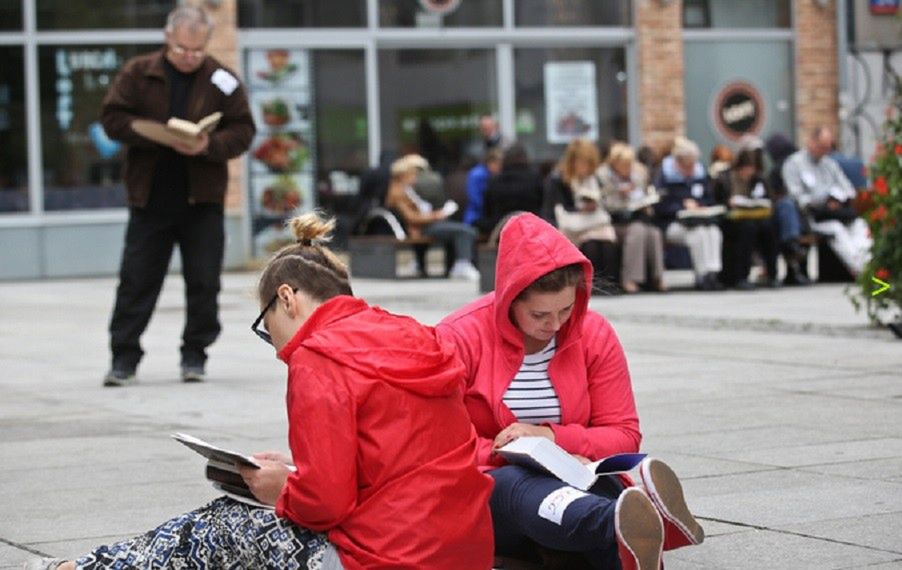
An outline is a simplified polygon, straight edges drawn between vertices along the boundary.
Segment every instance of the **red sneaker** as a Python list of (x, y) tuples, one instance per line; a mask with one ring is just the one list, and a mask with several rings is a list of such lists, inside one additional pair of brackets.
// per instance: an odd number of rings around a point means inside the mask
[(646, 458), (640, 465), (639, 471), (640, 477), (647, 492), (663, 521), (665, 534), (664, 543), (664, 550), (671, 550), (690, 545), (698, 545), (704, 541), (704, 530), (691, 513), (686, 503), (681, 485), (678, 478), (671, 468), (662, 461), (652, 458)]
[(615, 509), (615, 530), (622, 570), (660, 570), (662, 561), (662, 551), (664, 534), (662, 521), (654, 505), (648, 496), (639, 487), (628, 487), (618, 498)]

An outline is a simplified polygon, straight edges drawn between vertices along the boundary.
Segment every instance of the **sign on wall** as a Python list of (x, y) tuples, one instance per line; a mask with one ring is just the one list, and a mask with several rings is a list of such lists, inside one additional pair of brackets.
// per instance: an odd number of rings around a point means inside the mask
[(552, 144), (565, 144), (577, 138), (586, 138), (592, 140), (598, 140), (598, 117), (595, 63), (591, 62), (549, 62), (544, 65), (544, 85), (547, 141)]
[(743, 81), (734, 81), (722, 87), (715, 97), (712, 112), (714, 125), (720, 134), (730, 140), (737, 140), (747, 134), (759, 134), (764, 124), (765, 112), (764, 100), (758, 89), (750, 83)]
[(314, 186), (315, 140), (310, 51), (297, 49), (253, 49), (246, 52), (247, 81), (251, 109), (258, 131), (249, 156), (249, 197), (254, 255), (258, 257), (269, 255), (294, 240), (284, 226), (286, 220), (315, 207)]
[(900, 0), (870, 0), (869, 3), (870, 13), (874, 15), (895, 15), (899, 12)]

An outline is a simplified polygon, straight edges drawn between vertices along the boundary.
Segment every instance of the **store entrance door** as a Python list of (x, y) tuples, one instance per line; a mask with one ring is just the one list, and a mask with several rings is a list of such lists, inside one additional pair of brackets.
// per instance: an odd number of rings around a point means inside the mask
[(715, 144), (726, 144), (732, 148), (744, 134), (753, 134), (763, 138), (777, 132), (794, 139), (793, 71), (791, 41), (706, 41), (687, 41), (684, 46), (687, 136), (697, 142), (706, 158)]

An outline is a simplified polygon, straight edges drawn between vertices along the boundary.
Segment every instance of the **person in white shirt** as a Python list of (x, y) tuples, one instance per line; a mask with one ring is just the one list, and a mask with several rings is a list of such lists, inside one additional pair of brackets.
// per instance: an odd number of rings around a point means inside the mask
[(827, 154), (833, 149), (834, 138), (832, 131), (826, 127), (820, 126), (811, 131), (805, 149), (800, 150), (788, 158), (782, 167), (782, 176), (789, 195), (793, 197), (810, 219), (812, 229), (829, 237), (829, 245), (853, 277), (859, 274), (868, 260), (871, 243), (866, 223), (857, 214), (850, 204), (857, 194), (837, 162)]

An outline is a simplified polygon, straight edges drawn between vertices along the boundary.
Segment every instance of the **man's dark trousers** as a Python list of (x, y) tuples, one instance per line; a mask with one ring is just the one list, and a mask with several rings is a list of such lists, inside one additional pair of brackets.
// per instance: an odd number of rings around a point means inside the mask
[(216, 204), (193, 204), (175, 214), (163, 214), (139, 208), (131, 208), (120, 270), (120, 280), (110, 328), (114, 370), (134, 371), (143, 355), (139, 340), (149, 322), (161, 290), (175, 243), (179, 245), (186, 292), (186, 320), (182, 337), (181, 366), (203, 366), (206, 360), (205, 349), (214, 342), (221, 330), (218, 314), (218, 297), (224, 250), (224, 225), (223, 206)]

